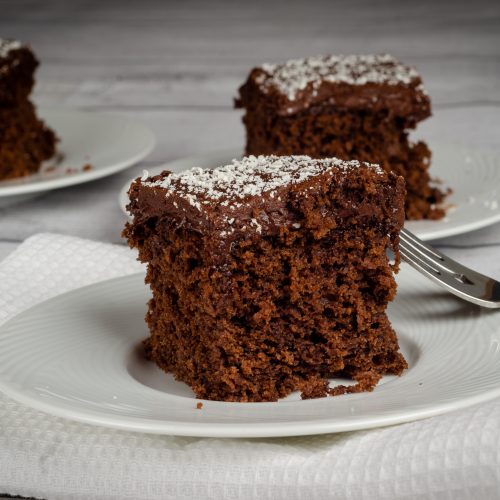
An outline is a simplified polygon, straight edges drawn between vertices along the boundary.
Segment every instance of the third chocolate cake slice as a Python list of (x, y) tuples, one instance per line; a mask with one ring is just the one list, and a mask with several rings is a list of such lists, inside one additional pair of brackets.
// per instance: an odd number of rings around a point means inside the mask
[(39, 63), (30, 46), (15, 40), (8, 40), (0, 39), (0, 181), (25, 176), (36, 173), (44, 161), (49, 159), (55, 154), (57, 138), (54, 133), (37, 115), (35, 106), (29, 98), (34, 84), (34, 73)]

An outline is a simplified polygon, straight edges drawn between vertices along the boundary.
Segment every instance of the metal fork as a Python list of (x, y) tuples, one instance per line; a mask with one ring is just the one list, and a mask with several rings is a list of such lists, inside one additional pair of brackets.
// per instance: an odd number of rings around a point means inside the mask
[(453, 294), (465, 300), (483, 307), (492, 308), (500, 308), (500, 283), (495, 280), (470, 269), (453, 260), (422, 241), (409, 231), (404, 229), (400, 233), (400, 250), (402, 258), (417, 270), (434, 281)]

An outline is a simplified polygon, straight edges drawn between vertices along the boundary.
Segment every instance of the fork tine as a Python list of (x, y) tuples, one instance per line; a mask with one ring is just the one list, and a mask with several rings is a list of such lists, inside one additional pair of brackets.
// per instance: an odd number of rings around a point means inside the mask
[(413, 249), (406, 241), (400, 240), (400, 249), (402, 256), (408, 263), (417, 265), (421, 268), (426, 270), (427, 272), (439, 275), (440, 273), (438, 266), (434, 266), (432, 261), (430, 261), (420, 254)]
[(406, 246), (406, 243), (401, 243), (400, 248), (403, 259), (418, 271), (425, 275), (435, 282), (446, 288), (451, 292), (463, 298), (468, 299), (474, 294), (474, 291), (471, 286), (479, 289), (475, 291), (480, 293), (481, 284), (469, 282), (469, 281), (457, 279), (454, 273), (450, 273), (446, 270), (442, 271), (435, 266), (434, 268), (432, 261), (423, 258), (410, 247)]
[(400, 237), (401, 241), (404, 241), (420, 254), (424, 260), (432, 262), (432, 265), (437, 267), (442, 270), (452, 273), (455, 277), (459, 276), (466, 277), (469, 282), (483, 283), (492, 279), (465, 266), (445, 255), (429, 245), (425, 243), (413, 234), (407, 230), (403, 229), (400, 233)]
[(486, 307), (496, 308), (500, 307), (500, 283), (473, 270), (469, 269), (424, 243), (407, 230), (402, 230), (400, 234), (400, 249), (403, 259), (416, 269), (454, 294), (470, 302)]
[(421, 240), (409, 231), (403, 228), (400, 232), (400, 238), (403, 238), (411, 242), (420, 248), (424, 251), (440, 260), (444, 260), (444, 255), (435, 249), (427, 245)]
[(454, 273), (455, 272), (455, 268), (447, 264), (445, 257), (436, 250), (433, 249), (407, 232), (400, 232), (400, 241), (406, 245), (408, 249), (411, 248), (414, 254), (418, 254), (419, 258), (427, 262), (431, 262), (434, 268)]

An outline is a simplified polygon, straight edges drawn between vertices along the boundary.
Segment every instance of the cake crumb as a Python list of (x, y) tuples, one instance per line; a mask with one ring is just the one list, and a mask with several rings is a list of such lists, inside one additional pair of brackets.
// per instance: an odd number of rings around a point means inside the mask
[(88, 163), (86, 164), (82, 167), (83, 172), (84, 171), (89, 171), (93, 169), (93, 167), (90, 163)]
[(203, 407), (203, 403), (199, 402), (196, 405), (196, 409), (201, 410)]

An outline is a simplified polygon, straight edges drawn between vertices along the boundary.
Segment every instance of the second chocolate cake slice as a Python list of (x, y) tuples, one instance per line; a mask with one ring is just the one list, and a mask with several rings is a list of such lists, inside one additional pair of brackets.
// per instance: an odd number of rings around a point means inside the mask
[[(149, 344), (152, 359), (163, 369), (191, 386), (199, 398), (227, 401), (273, 401), (299, 389), (306, 398), (372, 389), (383, 374), (400, 374), (407, 365), (399, 350), (398, 341), (386, 315), (387, 304), (395, 296), (396, 286), (393, 274), (398, 264), (398, 234), (404, 220), (404, 180), (373, 165), (335, 159), (313, 160), (306, 156), (278, 157), (246, 157), (215, 170), (194, 169), (178, 174), (167, 172), (155, 177), (138, 179), (131, 185), (129, 210), (133, 216), (124, 233), (131, 246), (138, 248), (140, 260), (148, 264), (147, 279), (153, 293), (147, 318), (151, 334)], [(356, 385), (329, 388), (328, 377), (343, 375), (356, 380)], [(386, 252), (390, 246), (395, 251), (396, 263), (391, 267)]]
[(377, 163), (385, 169), (405, 177), (407, 190), (406, 215), (409, 219), (439, 219), (445, 214), (441, 206), (444, 195), (437, 187), (432, 185), (429, 173), (431, 153), (424, 141), (413, 144), (407, 134), (422, 120), (431, 115), (431, 103), (420, 76), (414, 68), (404, 65), (390, 55), (330, 55), (288, 61), (282, 64), (265, 64), (252, 70), (245, 84), (240, 88), (237, 106), (245, 108), (244, 122), (247, 134), (246, 154), (275, 154), (279, 155), (304, 154), (317, 158), (338, 157), (346, 160), (353, 159)]

